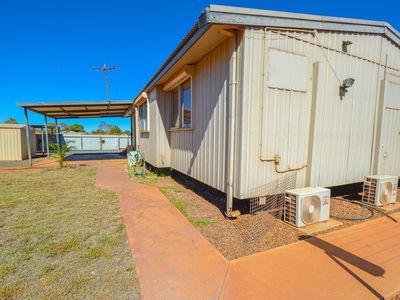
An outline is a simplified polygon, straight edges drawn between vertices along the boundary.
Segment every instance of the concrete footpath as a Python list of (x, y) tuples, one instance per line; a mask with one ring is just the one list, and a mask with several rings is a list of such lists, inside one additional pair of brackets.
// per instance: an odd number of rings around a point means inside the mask
[[(329, 233), (318, 238), (312, 238), (231, 261), (227, 261), (186, 219), (165, 197), (158, 189), (135, 183), (129, 179), (122, 163), (115, 161), (98, 162), (97, 186), (118, 192), (129, 241), (141, 288), (143, 299), (325, 299), (390, 299), (400, 292), (400, 225), (386, 218), (381, 218)], [(400, 220), (400, 214), (396, 213), (395, 217)]]
[(228, 265), (227, 261), (189, 222), (168, 200), (158, 189), (135, 183), (129, 179), (124, 168), (126, 161), (122, 167), (118, 161), (105, 161), (98, 163), (97, 186), (109, 189), (119, 194), (122, 213), (128, 236), (130, 246), (140, 284), (142, 297), (146, 299), (216, 299), (219, 295)]

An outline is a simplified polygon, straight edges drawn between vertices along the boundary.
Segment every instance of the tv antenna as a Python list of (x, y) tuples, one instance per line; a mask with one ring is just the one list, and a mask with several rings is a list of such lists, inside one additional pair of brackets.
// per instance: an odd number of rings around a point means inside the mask
[(94, 67), (90, 69), (97, 71), (102, 71), (104, 74), (105, 81), (106, 93), (108, 104), (112, 103), (111, 102), (109, 90), (108, 77), (108, 73), (115, 70), (119, 70), (121, 68), (112, 66), (106, 66), (106, 64), (103, 65), (103, 66), (99, 68), (96, 68)]

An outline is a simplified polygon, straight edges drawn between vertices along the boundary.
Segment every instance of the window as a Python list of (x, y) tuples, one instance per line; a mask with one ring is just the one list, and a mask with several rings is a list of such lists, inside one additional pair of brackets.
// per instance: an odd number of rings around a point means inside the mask
[(148, 101), (145, 101), (144, 103), (139, 106), (139, 127), (141, 132), (145, 132), (149, 130), (148, 121)]
[(182, 115), (183, 115), (182, 120), (182, 127), (186, 128), (190, 128), (191, 126), (191, 84), (190, 79), (188, 79), (182, 84), (180, 88), (181, 92), (182, 110), (183, 110)]
[(192, 122), (191, 118), (192, 110), (191, 106), (192, 102), (191, 87), (191, 77), (177, 87), (170, 91), (170, 111), (171, 117), (170, 128), (192, 128)]

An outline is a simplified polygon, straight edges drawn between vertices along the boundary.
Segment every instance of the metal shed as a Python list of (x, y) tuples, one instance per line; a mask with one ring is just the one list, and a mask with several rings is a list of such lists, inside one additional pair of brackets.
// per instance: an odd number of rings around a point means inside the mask
[[(321, 186), (328, 187), (361, 182), (365, 175), (383, 173), (400, 176), (400, 34), (386, 22), (329, 17), (214, 5), (210, 5), (201, 14), (195, 26), (135, 99), (135, 109), (131, 112), (137, 119), (137, 143), (148, 161), (158, 167), (170, 167), (226, 193), (228, 214), (232, 207), (232, 198), (247, 199), (276, 193), (287, 187)], [(186, 103), (181, 100), (182, 82), (190, 79), (191, 85), (190, 126), (171, 126), (171, 119)]]
[[(0, 161), (12, 161), (23, 160), (28, 159), (28, 147), (26, 131), (27, 126), (19, 124), (0, 124)], [(35, 129), (30, 127), (29, 128), (30, 143), (31, 153), (35, 154), (36, 150), (36, 146)]]

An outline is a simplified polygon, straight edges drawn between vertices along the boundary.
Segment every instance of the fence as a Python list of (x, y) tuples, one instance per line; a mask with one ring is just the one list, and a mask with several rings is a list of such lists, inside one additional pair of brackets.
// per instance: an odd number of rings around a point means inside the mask
[(131, 140), (130, 136), (124, 135), (92, 135), (84, 134), (62, 133), (61, 136), (61, 142), (69, 145), (74, 147), (74, 151), (118, 151), (124, 149), (131, 144)]

